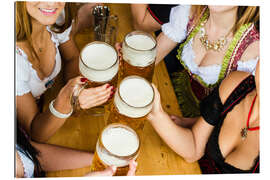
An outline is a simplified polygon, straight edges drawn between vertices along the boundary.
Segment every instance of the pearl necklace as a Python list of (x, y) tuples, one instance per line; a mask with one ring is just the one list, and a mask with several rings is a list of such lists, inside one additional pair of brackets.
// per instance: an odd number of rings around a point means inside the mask
[(199, 36), (200, 41), (207, 51), (208, 50), (221, 51), (227, 43), (228, 42), (227, 37), (231, 31), (229, 31), (226, 35), (221, 37), (221, 38), (213, 42), (210, 42), (208, 39), (208, 35), (206, 33), (205, 27), (204, 27), (206, 23), (207, 20), (206, 20), (202, 22), (201, 21), (200, 37)]

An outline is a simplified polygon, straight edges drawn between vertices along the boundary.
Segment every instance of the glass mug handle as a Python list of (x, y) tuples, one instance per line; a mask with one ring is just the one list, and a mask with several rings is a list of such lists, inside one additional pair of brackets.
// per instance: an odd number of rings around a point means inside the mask
[(82, 90), (86, 88), (87, 84), (86, 82), (85, 84), (84, 84), (81, 86), (77, 84), (75, 86), (71, 95), (70, 102), (73, 108), (73, 109), (74, 114), (77, 110), (80, 110), (79, 100), (78, 98)]

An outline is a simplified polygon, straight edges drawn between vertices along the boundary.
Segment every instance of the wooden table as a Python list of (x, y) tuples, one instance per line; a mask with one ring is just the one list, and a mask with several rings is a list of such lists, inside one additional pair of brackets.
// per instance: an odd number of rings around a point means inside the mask
[[(189, 174), (200, 174), (201, 172), (198, 163), (187, 163), (178, 155), (169, 148), (158, 135), (147, 120), (143, 130), (143, 135), (142, 144), (139, 157), (138, 158), (138, 165), (136, 175), (166, 175)], [(96, 143), (99, 133), (105, 125), (103, 116), (81, 116), (79, 117), (70, 117), (62, 127), (57, 131), (55, 135), (51, 137), (48, 143), (87, 151), (94, 152)], [(162, 61), (157, 67), (156, 65), (153, 81), (160, 91), (163, 108), (170, 114), (175, 114), (181, 116), (179, 108), (165, 64)], [(119, 29), (117, 38), (117, 42), (121, 42), (126, 34), (132, 31), (133, 29), (131, 24), (132, 20), (130, 12), (130, 8), (128, 4), (109, 4), (112, 13), (118, 15), (119, 19)], [(51, 172), (47, 173), (47, 176), (52, 177), (62, 177), (81, 176), (90, 171), (90, 167), (86, 167), (80, 169), (59, 171), (57, 172)], [(76, 42), (80, 50), (85, 44), (86, 44), (94, 39), (90, 31), (86, 31), (76, 36)], [(48, 107), (48, 102), (55, 97), (61, 86), (55, 88), (48, 91), (45, 96), (45, 104), (44, 108)]]

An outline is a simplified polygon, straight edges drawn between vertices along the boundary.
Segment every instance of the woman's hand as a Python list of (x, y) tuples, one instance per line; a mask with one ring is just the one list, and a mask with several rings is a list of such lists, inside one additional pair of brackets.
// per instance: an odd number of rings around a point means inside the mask
[[(96, 172), (92, 172), (84, 176), (113, 176), (116, 172), (117, 168), (115, 166), (111, 166), (107, 168), (103, 171)], [(131, 160), (129, 164), (129, 170), (127, 174), (127, 176), (134, 176), (136, 171), (137, 166), (137, 162), (136, 162), (133, 160)]]
[(121, 64), (122, 57), (123, 59), (122, 48), (122, 43), (120, 42), (116, 42), (115, 44), (115, 48), (118, 54), (118, 56)]
[(160, 114), (165, 113), (162, 107), (161, 103), (160, 94), (158, 90), (154, 84), (152, 82), (152, 84), (154, 91), (155, 97), (154, 95), (154, 100), (152, 110), (148, 115), (147, 118), (151, 121), (153, 120), (160, 115)]
[(71, 112), (72, 108), (73, 108), (70, 102), (70, 99), (73, 93), (75, 88), (80, 87), (82, 87), (85, 82), (81, 79), (85, 79), (81, 76), (80, 76), (73, 78), (69, 80), (66, 84), (60, 91), (60, 92), (57, 97), (54, 104), (54, 108), (60, 112), (65, 114)]
[(78, 100), (81, 108), (83, 109), (87, 109), (100, 105), (104, 103), (109, 99), (112, 98), (113, 95), (115, 91), (115, 87), (112, 86), (106, 83), (106, 84), (103, 85), (98, 87), (93, 88), (83, 89), (79, 95)]

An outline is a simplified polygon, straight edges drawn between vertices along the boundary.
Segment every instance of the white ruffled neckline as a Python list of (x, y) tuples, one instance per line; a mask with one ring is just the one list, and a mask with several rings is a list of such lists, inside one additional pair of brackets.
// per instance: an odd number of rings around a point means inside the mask
[[(201, 77), (204, 82), (209, 85), (210, 84), (215, 84), (218, 80), (219, 76), (222, 66), (222, 64), (215, 64), (207, 66), (198, 66), (198, 64), (196, 64), (194, 60), (196, 56), (193, 50), (192, 43), (193, 45), (193, 38), (191, 38), (189, 42), (183, 47), (183, 52), (182, 50), (181, 58), (185, 64), (192, 73), (197, 75)], [(249, 72), (253, 74), (255, 73), (256, 65), (259, 58), (259, 57), (254, 58), (256, 59), (252, 59), (245, 61), (241, 61), (241, 60), (237, 62), (238, 66), (237, 70), (242, 71)]]
[(32, 63), (28, 60), (28, 56), (27, 55), (20, 47), (16, 46), (16, 48), (20, 51), (22, 56), (24, 57), (25, 61), (29, 64), (32, 71), (36, 80), (38, 80), (40, 82), (46, 82), (51, 79), (52, 79), (56, 76), (57, 72), (57, 62), (58, 64), (57, 60), (60, 59), (56, 57), (59, 56), (60, 56), (58, 48), (59, 44), (56, 38), (52, 32), (49, 28), (49, 26), (46, 26), (47, 31), (50, 33), (52, 42), (54, 43), (56, 52), (55, 58), (55, 62), (53, 70), (50, 75), (46, 77), (45, 77), (42, 81), (39, 77), (37, 72), (33, 67)]

